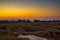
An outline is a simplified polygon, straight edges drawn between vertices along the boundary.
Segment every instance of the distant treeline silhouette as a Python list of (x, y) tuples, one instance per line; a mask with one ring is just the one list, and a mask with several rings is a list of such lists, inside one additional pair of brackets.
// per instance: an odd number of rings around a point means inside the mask
[(60, 22), (60, 20), (43, 20), (45, 21), (41, 20), (32, 20), (34, 21), (28, 20), (0, 20), (0, 23), (10, 23), (14, 22), (12, 23), (24, 22)]

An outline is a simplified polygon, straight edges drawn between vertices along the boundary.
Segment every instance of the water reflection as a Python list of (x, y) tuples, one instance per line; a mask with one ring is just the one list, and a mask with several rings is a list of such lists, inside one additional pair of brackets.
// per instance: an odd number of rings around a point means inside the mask
[(48, 40), (45, 38), (39, 37), (32, 35), (18, 35), (18, 38), (29, 38), (31, 40)]

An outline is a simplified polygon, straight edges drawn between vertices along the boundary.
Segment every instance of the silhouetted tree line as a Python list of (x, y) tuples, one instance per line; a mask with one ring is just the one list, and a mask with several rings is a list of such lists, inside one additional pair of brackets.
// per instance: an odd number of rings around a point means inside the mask
[(32, 20), (34, 21), (28, 20), (20, 20), (14, 21), (16, 20), (9, 20), (11, 21), (7, 20), (0, 20), (0, 23), (13, 23), (24, 22), (60, 22), (60, 20), (49, 20), (47, 21), (43, 20), (45, 21), (39, 20)]

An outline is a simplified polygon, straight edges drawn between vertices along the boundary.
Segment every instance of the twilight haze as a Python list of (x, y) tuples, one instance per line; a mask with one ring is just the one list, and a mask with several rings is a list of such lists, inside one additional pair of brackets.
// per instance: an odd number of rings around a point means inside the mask
[(60, 18), (60, 14), (59, 7), (60, 9), (59, 5), (60, 7), (60, 1), (58, 0), (0, 0), (0, 19), (11, 19), (18, 18), (16, 19), (22, 18), (26, 19), (29, 18), (33, 19), (38, 18)]

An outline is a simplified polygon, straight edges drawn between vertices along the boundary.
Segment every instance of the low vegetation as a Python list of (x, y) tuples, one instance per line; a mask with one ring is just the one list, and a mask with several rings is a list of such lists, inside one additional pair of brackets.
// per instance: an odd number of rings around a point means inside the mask
[(17, 23), (13, 22), (11, 23), (0, 23), (0, 40), (29, 40), (28, 38), (23, 38), (25, 39), (19, 38), (19, 39), (16, 37), (20, 34), (27, 35), (33, 35), (41, 37), (44, 37), (48, 39), (49, 40), (60, 40), (60, 22), (15, 22)]

